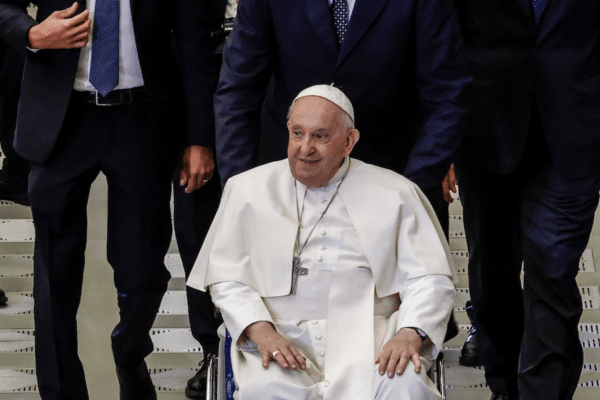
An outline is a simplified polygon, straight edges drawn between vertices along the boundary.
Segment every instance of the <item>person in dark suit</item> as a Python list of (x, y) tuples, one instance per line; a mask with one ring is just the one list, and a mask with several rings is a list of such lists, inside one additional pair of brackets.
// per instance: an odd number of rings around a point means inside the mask
[[(580, 257), (588, 241), (598, 203), (600, 184), (600, 49), (600, 3), (581, 0), (455, 0), (470, 64), (474, 77), (469, 89), (471, 100), (466, 136), (458, 151), (455, 164), (460, 191), (469, 251), (469, 283), (479, 344), (488, 384), (493, 391), (492, 399), (571, 399), (582, 371), (583, 355), (578, 333), (582, 304), (576, 281)], [(523, 289), (520, 278), (522, 260), (524, 267)]]
[(30, 168), (29, 163), (14, 151), (13, 144), (19, 94), (23, 69), (23, 58), (16, 50), (10, 49), (7, 42), (0, 38), (0, 144), (4, 158), (0, 172), (0, 199), (11, 201), (23, 205), (28, 205), (27, 190), (27, 182)]
[[(441, 183), (450, 164), (450, 157), (462, 134), (461, 120), (465, 109), (458, 99), (467, 78), (463, 70), (462, 41), (451, 0), (411, 0), (400, 2), (381, 0), (330, 1), (318, 0), (291, 1), (261, 0), (244, 0), (240, 2), (234, 30), (224, 51), (224, 62), (215, 99), (216, 121), (217, 164), (223, 184), (229, 177), (261, 163), (285, 158), (287, 137), (286, 123), (287, 107), (302, 89), (317, 84), (331, 84), (343, 90), (354, 104), (356, 115), (356, 126), (362, 133), (354, 152), (358, 159), (402, 173), (419, 185), (436, 208), (441, 223), (447, 225), (447, 206), (443, 201)], [(260, 115), (264, 99), (262, 127)]]
[[(14, 149), (33, 163), (29, 183), (29, 195), (36, 232), (34, 275), (36, 362), (39, 390), (43, 399), (87, 399), (88, 395), (82, 365), (77, 355), (76, 316), (81, 294), (86, 240), (86, 204), (91, 184), (101, 171), (106, 175), (108, 184), (108, 259), (114, 271), (121, 320), (112, 333), (112, 345), (120, 387), (121, 399), (156, 399), (156, 393), (144, 361), (153, 348), (149, 333), (170, 277), (163, 262), (172, 237), (169, 205), (171, 178), (181, 142), (187, 143), (181, 184), (192, 192), (212, 177), (213, 114), (212, 97), (215, 76), (204, 9), (208, 1), (184, 0), (165, 2), (156, 0), (92, 1), (70, 4), (66, 1), (38, 0), (37, 22), (26, 14), (27, 0), (0, 1), (0, 34), (26, 58)], [(172, 42), (173, 29), (181, 62), (176, 64)]]
[[(185, 169), (182, 164), (175, 172), (173, 176), (173, 199), (174, 203), (173, 212), (174, 232), (186, 279), (191, 271), (219, 205), (221, 194), (218, 171), (214, 170), (214, 177), (198, 190), (190, 191), (186, 184)], [(215, 308), (209, 293), (200, 291), (186, 285), (186, 293), (191, 334), (201, 344), (203, 357), (199, 364), (199, 368), (195, 375), (187, 382), (185, 393), (188, 398), (197, 399), (202, 399), (206, 398), (207, 375), (210, 358), (218, 355), (219, 339), (216, 331), (223, 320), (215, 314)], [(227, 0), (217, 0), (209, 2), (208, 13), (208, 22), (211, 35), (219, 36), (226, 13)], [(212, 93), (216, 90), (217, 75), (220, 68), (220, 56), (215, 53), (215, 78)], [(188, 149), (185, 143), (181, 149), (182, 155), (181, 160), (186, 160), (185, 153)], [(217, 45), (211, 37), (213, 52)], [(181, 63), (180, 56), (176, 54), (177, 61)]]

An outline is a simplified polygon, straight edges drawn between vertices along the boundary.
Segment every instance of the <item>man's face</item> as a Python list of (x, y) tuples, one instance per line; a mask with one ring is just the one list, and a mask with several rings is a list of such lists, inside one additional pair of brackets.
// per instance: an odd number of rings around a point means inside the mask
[(358, 131), (347, 126), (344, 121), (344, 111), (335, 104), (324, 98), (316, 96), (308, 96), (300, 98), (294, 103), (287, 126), (289, 131), (288, 158), (292, 174), (297, 180), (309, 187), (317, 187), (324, 186), (336, 173), (345, 157), (349, 155), (359, 136)]

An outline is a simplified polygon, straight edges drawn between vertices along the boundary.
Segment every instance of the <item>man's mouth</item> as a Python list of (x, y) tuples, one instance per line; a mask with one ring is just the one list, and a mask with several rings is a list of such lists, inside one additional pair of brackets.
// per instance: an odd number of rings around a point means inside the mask
[(315, 164), (321, 160), (314, 160), (300, 159), (301, 162), (305, 163), (310, 165)]

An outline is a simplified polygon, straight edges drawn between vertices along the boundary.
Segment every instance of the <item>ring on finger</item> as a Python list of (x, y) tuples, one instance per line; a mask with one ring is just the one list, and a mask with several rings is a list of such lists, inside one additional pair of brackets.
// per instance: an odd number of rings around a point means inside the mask
[(204, 180), (201, 181), (204, 183), (206, 183), (210, 180), (208, 179)]
[(275, 358), (275, 356), (279, 353), (281, 352), (278, 350), (277, 350), (272, 353), (272, 357)]

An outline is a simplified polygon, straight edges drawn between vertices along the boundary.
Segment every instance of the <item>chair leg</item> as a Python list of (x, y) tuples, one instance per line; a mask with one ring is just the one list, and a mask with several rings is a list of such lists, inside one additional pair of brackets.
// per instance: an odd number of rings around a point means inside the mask
[(442, 352), (440, 352), (437, 357), (435, 361), (437, 372), (436, 381), (436, 385), (441, 395), (444, 400), (446, 399), (446, 392), (445, 375), (444, 360), (444, 356)]
[(217, 356), (213, 355), (208, 355), (207, 386), (207, 390), (206, 399), (212, 399), (216, 400), (218, 393), (217, 387), (218, 371), (218, 364), (219, 364)]

